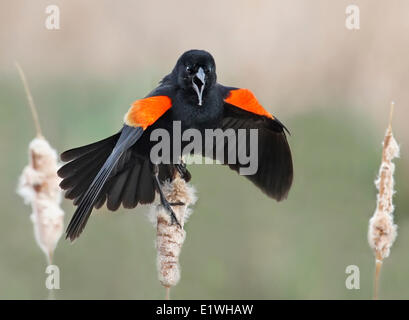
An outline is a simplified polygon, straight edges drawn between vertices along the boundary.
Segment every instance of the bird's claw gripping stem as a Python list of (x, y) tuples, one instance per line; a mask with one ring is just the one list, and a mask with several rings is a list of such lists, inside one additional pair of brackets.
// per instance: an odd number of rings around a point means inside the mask
[(187, 172), (186, 165), (181, 158), (180, 162), (181, 161), (180, 163), (175, 165), (176, 168), (182, 178), (185, 179)]
[(186, 204), (183, 202), (180, 201), (176, 202), (170, 203), (171, 206), (183, 206)]
[(167, 210), (170, 215), (171, 219), (171, 223), (172, 225), (176, 223), (181, 229), (182, 227), (177, 218), (171, 206), (172, 206), (165, 198), (163, 202), (161, 199), (162, 205), (166, 210)]
[(179, 206), (184, 205), (184, 203), (179, 201), (178, 202), (170, 203), (168, 201), (163, 193), (160, 182), (158, 176), (158, 167), (154, 165), (154, 178), (156, 186), (160, 196), (161, 205), (166, 209), (169, 214), (171, 218), (171, 223), (172, 225), (176, 223), (181, 229), (182, 227), (176, 216), (172, 208), (172, 206)]

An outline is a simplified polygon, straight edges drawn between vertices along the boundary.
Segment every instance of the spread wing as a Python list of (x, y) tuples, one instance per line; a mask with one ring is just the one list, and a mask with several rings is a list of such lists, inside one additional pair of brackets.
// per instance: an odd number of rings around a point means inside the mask
[[(257, 172), (245, 176), (270, 197), (279, 201), (286, 198), (292, 184), (293, 178), (293, 166), (291, 153), (285, 131), (286, 129), (282, 123), (268, 112), (260, 105), (252, 92), (246, 89), (241, 89), (219, 86), (224, 99), (224, 112), (222, 122), (222, 130), (233, 129), (236, 134), (239, 129), (245, 129), (246, 138), (244, 145), (237, 145), (237, 150), (245, 151), (247, 155), (251, 154), (250, 145), (250, 129), (257, 129), (257, 151), (255, 159), (257, 162)], [(239, 159), (236, 159), (236, 164), (229, 164), (230, 168), (238, 172), (249, 165), (240, 164)], [(229, 151), (226, 138), (225, 140), (225, 158)], [(229, 159), (224, 158), (224, 164)]]
[(124, 207), (133, 208), (139, 203), (150, 203), (154, 201), (155, 191), (151, 165), (148, 156), (140, 155), (133, 146), (140, 140), (147, 128), (152, 125), (171, 108), (171, 99), (159, 91), (143, 99), (135, 101), (125, 116), (124, 120), (125, 124), (119, 133), (101, 141), (85, 146), (66, 151), (61, 155), (61, 159), (68, 162), (58, 172), (59, 176), (63, 179), (60, 185), (62, 189), (67, 190), (65, 197), (74, 200), (74, 204), (78, 206), (67, 228), (67, 238), (73, 240), (80, 235), (87, 222), (93, 207), (100, 208), (106, 201), (108, 209), (116, 211), (122, 202)]

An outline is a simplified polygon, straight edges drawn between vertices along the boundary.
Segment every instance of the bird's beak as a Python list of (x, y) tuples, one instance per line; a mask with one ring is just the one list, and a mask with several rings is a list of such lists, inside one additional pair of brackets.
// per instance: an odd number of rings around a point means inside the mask
[(199, 99), (198, 105), (201, 106), (202, 104), (202, 97), (205, 85), (205, 75), (204, 70), (200, 67), (195, 75), (192, 80), (193, 87), (196, 92), (198, 96), (198, 101)]

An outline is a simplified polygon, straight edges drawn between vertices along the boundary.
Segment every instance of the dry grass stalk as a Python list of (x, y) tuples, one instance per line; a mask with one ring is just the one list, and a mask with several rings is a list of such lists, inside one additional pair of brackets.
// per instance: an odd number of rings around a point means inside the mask
[(160, 282), (166, 289), (166, 299), (170, 299), (170, 288), (176, 285), (180, 279), (180, 272), (179, 257), (183, 243), (186, 237), (186, 233), (183, 227), (192, 210), (188, 207), (196, 202), (195, 190), (178, 175), (172, 182), (166, 182), (163, 186), (163, 191), (167, 199), (171, 203), (176, 203), (181, 202), (185, 205), (172, 206), (178, 220), (182, 226), (182, 229), (176, 224), (172, 224), (170, 216), (168, 212), (161, 205), (157, 205), (151, 215), (151, 219), (157, 230), (156, 246), (157, 250), (157, 257), (158, 277)]
[(33, 223), (35, 236), (37, 243), (46, 255), (49, 264), (52, 263), (53, 254), (59, 239), (63, 232), (63, 223), (64, 213), (60, 206), (62, 196), (62, 192), (59, 186), (60, 180), (56, 173), (58, 168), (57, 153), (42, 135), (35, 106), (24, 74), (20, 66), (16, 63), (26, 91), (29, 103), (37, 130), (37, 137), (33, 139), (29, 145), (29, 164), (24, 168), (19, 180), (17, 193), (22, 196), (26, 204), (31, 204), (32, 210), (31, 219)]
[(376, 259), (375, 284), (374, 293), (374, 299), (378, 298), (379, 279), (381, 267), (384, 259), (388, 257), (390, 253), (390, 249), (395, 241), (397, 234), (397, 227), (394, 223), (393, 216), (394, 207), (392, 202), (394, 193), (394, 175), (395, 166), (392, 160), (399, 156), (399, 147), (393, 135), (391, 121), (392, 123), (394, 104), (392, 101), (389, 125), (384, 138), (383, 144), (382, 161), (377, 179), (375, 183), (378, 190), (376, 210), (369, 222), (368, 240), (370, 246), (374, 251)]
[(33, 117), (34, 123), (36, 128), (37, 136), (40, 137), (42, 136), (42, 132), (40, 124), (38, 115), (33, 99), (32, 95), (29, 88), (27, 80), (23, 71), (19, 64), (15, 62), (16, 67), (19, 73), (21, 79), (23, 83), (26, 94), (31, 112)]

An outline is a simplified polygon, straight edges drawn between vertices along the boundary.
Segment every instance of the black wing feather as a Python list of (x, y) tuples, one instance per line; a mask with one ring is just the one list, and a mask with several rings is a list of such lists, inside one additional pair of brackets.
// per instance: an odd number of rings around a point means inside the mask
[[(222, 129), (227, 129), (231, 128), (235, 130), (242, 129), (258, 129), (258, 171), (254, 174), (245, 176), (266, 194), (270, 197), (279, 201), (287, 198), (293, 179), (293, 165), (291, 151), (284, 130), (288, 131), (283, 124), (275, 118), (273, 119), (251, 113), (227, 103), (224, 103), (224, 113), (222, 123)], [(229, 167), (238, 173), (242, 165), (238, 164), (230, 164)], [(249, 143), (245, 147), (248, 155), (249, 151)], [(227, 145), (226, 143), (225, 155), (228, 154)], [(227, 164), (227, 158), (222, 162)], [(248, 135), (246, 141), (249, 141)]]
[[(109, 210), (117, 210), (122, 203), (125, 208), (134, 208), (139, 203), (150, 203), (154, 201), (156, 193), (153, 177), (152, 165), (149, 159), (149, 154), (142, 154), (139, 146), (132, 147), (142, 134), (143, 129), (129, 127), (125, 125), (121, 131), (115, 135), (100, 141), (64, 152), (60, 158), (67, 163), (57, 172), (62, 179), (61, 187), (66, 190), (65, 198), (74, 199), (74, 204), (78, 206), (67, 229), (67, 237), (73, 240), (81, 233), (90, 215), (92, 208), (100, 208), (106, 203)], [(171, 96), (174, 91), (174, 86), (164, 82), (145, 97), (161, 95)], [(161, 181), (172, 179), (175, 169), (173, 165), (166, 165), (160, 164), (159, 169)], [(140, 141), (145, 148), (147, 141)], [(190, 174), (186, 170), (186, 178), (190, 178)]]
[(62, 161), (67, 162), (78, 158), (92, 152), (93, 151), (101, 149), (101, 147), (105, 147), (110, 146), (114, 147), (118, 139), (121, 134), (121, 132), (118, 133), (105, 139), (104, 139), (91, 144), (90, 144), (80, 147), (68, 150), (62, 153), (60, 157)]
[[(72, 241), (80, 235), (86, 224), (91, 213), (93, 207), (97, 201), (99, 195), (110, 175), (114, 170), (124, 153), (140, 138), (143, 132), (143, 128), (137, 128), (126, 126), (124, 126), (120, 136), (114, 148), (86, 191), (81, 198), (78, 206), (67, 228), (67, 237)], [(79, 156), (84, 154), (85, 148), (78, 152), (82, 148), (78, 148), (76, 152), (71, 152), (65, 159)], [(99, 144), (95, 143), (94, 146)]]

